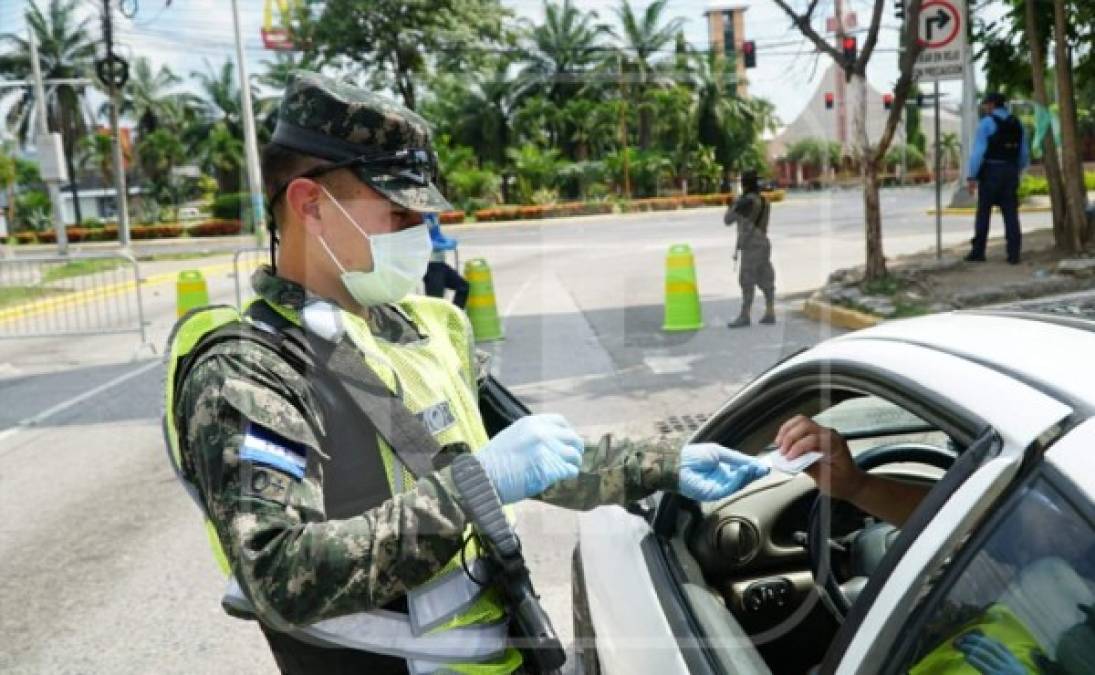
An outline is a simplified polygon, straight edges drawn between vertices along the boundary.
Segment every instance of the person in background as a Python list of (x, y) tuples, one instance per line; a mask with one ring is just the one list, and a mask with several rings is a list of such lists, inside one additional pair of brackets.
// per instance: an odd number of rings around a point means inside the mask
[(434, 297), (444, 297), (446, 289), (454, 290), (453, 303), (460, 308), (465, 308), (469, 292), (469, 283), (446, 261), (446, 253), (456, 248), (457, 244), (456, 240), (443, 234), (440, 229), (439, 217), (436, 213), (424, 214), (424, 219), (429, 229), (432, 246), (431, 257), (424, 277), (425, 291), (426, 295)]
[(986, 95), (982, 103), (983, 116), (978, 125), (969, 161), (968, 186), (970, 193), (978, 196), (974, 236), (971, 249), (965, 260), (969, 262), (984, 262), (992, 207), (999, 206), (1004, 221), (1008, 264), (1020, 263), (1021, 235), (1018, 213), (1018, 193), (1020, 174), (1029, 164), (1029, 145), (1021, 122), (1009, 111), (1006, 98), (997, 92)]
[(739, 317), (727, 325), (731, 328), (745, 327), (751, 324), (750, 313), (755, 291), (758, 286), (766, 298), (766, 311), (759, 323), (766, 324), (775, 324), (774, 268), (771, 263), (771, 246), (767, 234), (770, 206), (760, 192), (756, 171), (748, 171), (742, 174), (742, 196), (731, 205), (724, 217), (724, 225), (737, 224), (738, 234), (734, 257), (735, 263), (740, 259), (739, 281), (742, 291), (742, 304)]

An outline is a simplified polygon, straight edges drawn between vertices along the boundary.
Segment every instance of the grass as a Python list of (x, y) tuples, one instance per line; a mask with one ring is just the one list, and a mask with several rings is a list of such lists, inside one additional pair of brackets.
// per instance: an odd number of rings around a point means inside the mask
[(0, 286), (0, 308), (2, 308), (27, 303), (48, 296), (59, 294), (65, 292), (55, 289), (51, 289), (38, 287), (16, 286)]
[(43, 274), (41, 283), (45, 284), (64, 279), (88, 275), (115, 269), (121, 266), (124, 261), (117, 259), (92, 259), (88, 260), (74, 260), (49, 269)]

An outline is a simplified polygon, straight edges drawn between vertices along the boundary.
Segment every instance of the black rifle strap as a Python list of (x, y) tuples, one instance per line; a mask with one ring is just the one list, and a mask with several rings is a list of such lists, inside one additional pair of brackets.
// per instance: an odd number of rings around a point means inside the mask
[(420, 421), (366, 363), (351, 339), (345, 334), (335, 344), (298, 328), (264, 302), (254, 302), (248, 310), (248, 316), (271, 326), (305, 348), (313, 355), (317, 375), (336, 382), (352, 403), (373, 425), (399, 459), (416, 478), (434, 471), (434, 458), (441, 453), (441, 446)]

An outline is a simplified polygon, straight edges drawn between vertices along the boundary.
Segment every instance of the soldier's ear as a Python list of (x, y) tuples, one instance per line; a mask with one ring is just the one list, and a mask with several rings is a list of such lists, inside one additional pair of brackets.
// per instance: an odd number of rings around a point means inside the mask
[(303, 225), (309, 234), (321, 234), (323, 229), (319, 205), (322, 197), (322, 189), (318, 183), (308, 178), (297, 178), (290, 182), (286, 190), (285, 197), (287, 209), (291, 214), (293, 219)]

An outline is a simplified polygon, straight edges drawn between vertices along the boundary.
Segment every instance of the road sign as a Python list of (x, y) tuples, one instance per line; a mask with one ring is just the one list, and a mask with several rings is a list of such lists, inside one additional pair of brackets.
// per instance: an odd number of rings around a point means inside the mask
[(914, 75), (918, 81), (934, 81), (954, 79), (962, 79), (964, 62), (967, 48), (965, 20), (966, 14), (965, 0), (929, 0), (922, 4), (919, 16), (918, 41), (924, 47), (914, 67)]

